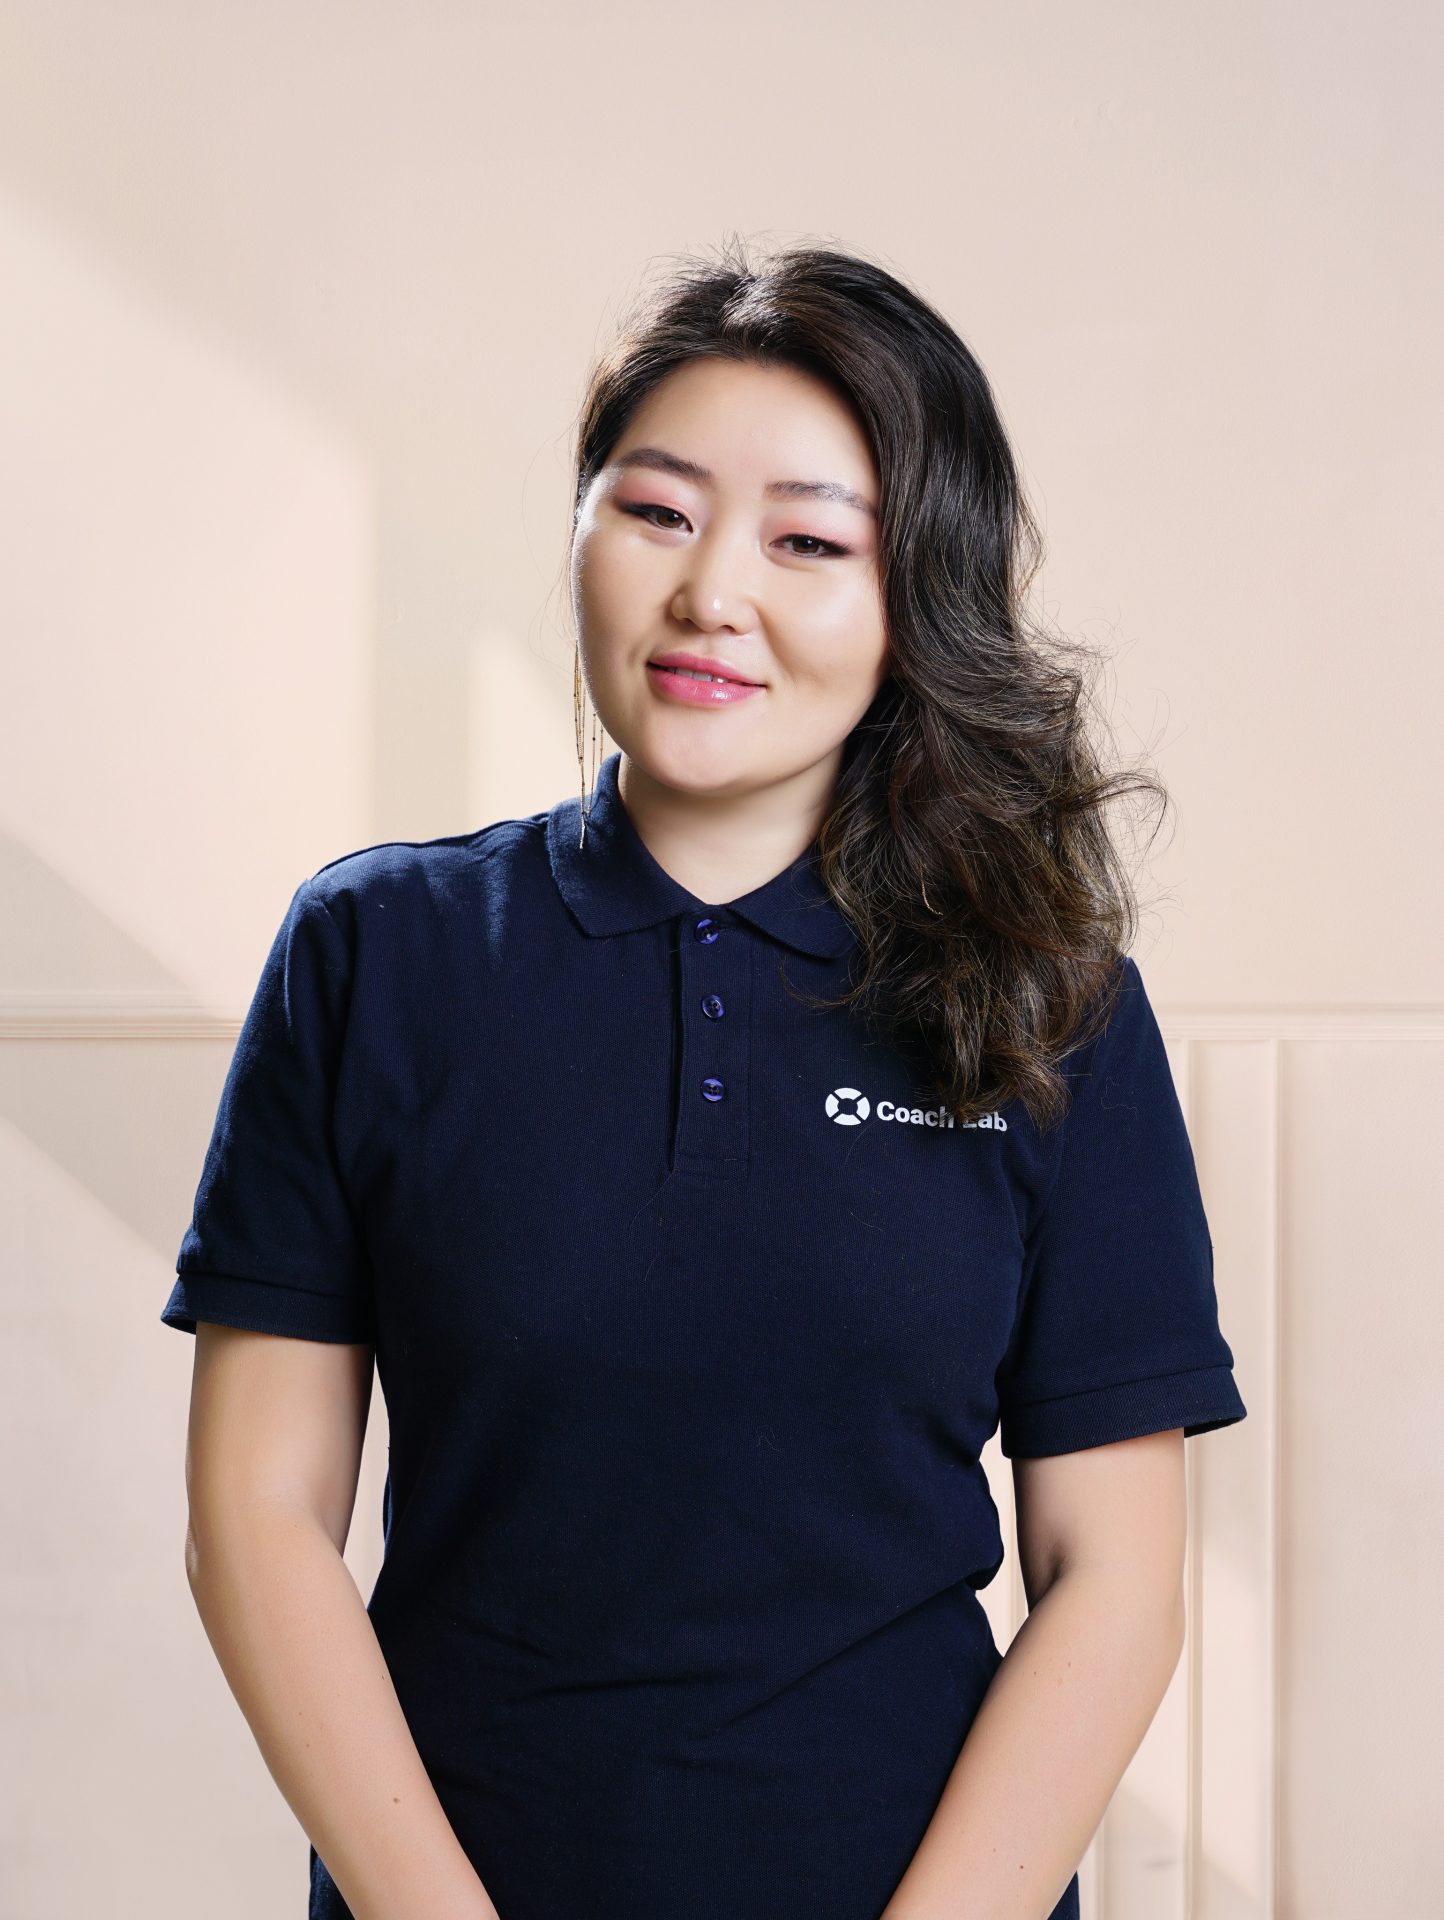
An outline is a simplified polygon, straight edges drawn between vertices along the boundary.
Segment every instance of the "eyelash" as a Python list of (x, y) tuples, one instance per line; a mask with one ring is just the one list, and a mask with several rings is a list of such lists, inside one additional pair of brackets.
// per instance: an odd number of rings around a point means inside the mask
[[(794, 534), (783, 537), (790, 540), (803, 540), (815, 543), (822, 551), (814, 552), (794, 553), (795, 558), (821, 558), (847, 555), (852, 550), (839, 543), (825, 540), (818, 536), (802, 534)], [(620, 510), (625, 513), (644, 518), (653, 513), (676, 514), (678, 518), (685, 518), (678, 510), (665, 507), (658, 503), (620, 503)], [(674, 531), (674, 528), (658, 527), (659, 531)], [(647, 524), (658, 525), (655, 521), (648, 520)]]

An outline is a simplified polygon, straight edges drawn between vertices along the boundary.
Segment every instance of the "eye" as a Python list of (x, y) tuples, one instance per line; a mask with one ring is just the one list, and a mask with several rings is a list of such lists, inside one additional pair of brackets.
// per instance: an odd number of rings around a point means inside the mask
[(801, 554), (799, 558), (822, 557), (829, 554), (842, 556), (851, 550), (838, 543), (824, 540), (819, 537), (805, 534), (784, 536), (784, 540), (798, 540), (812, 542), (813, 551)]
[[(798, 541), (810, 543), (809, 549), (801, 552), (794, 548), (795, 557), (810, 558), (846, 555), (852, 550), (839, 543), (825, 540), (818, 536), (798, 533), (783, 537), (783, 542)], [(650, 525), (660, 525), (651, 515), (670, 515), (673, 521), (685, 521), (685, 516), (678, 511), (657, 503), (618, 503), (620, 511), (645, 520)], [(668, 531), (676, 530), (674, 525), (668, 524), (660, 529)]]
[[(657, 525), (657, 521), (649, 520), (648, 516), (659, 513), (672, 515), (675, 520), (684, 520), (685, 516), (676, 510), (657, 504), (641, 503), (643, 504), (618, 503), (620, 509), (623, 513), (647, 519), (649, 524)], [(672, 527), (668, 526), (662, 530), (676, 530)]]

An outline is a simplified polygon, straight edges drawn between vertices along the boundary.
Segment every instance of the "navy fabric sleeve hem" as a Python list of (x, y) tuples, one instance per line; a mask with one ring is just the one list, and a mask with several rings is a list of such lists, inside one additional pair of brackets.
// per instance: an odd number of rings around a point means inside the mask
[(1005, 1457), (1033, 1457), (1075, 1451), (1182, 1426), (1185, 1438), (1233, 1424), (1247, 1416), (1231, 1367), (1221, 1364), (1170, 1373), (1005, 1408), (1000, 1421), (1000, 1446)]
[(197, 1321), (213, 1322), (242, 1329), (317, 1340), (374, 1345), (376, 1323), (370, 1310), (353, 1299), (288, 1285), (205, 1271), (180, 1272), (160, 1317), (164, 1324), (194, 1335)]

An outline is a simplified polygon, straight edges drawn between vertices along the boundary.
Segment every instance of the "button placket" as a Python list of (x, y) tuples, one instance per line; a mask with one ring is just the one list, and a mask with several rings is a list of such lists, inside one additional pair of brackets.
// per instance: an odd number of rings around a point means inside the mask
[(685, 920), (679, 945), (682, 1038), (681, 1093), (677, 1124), (676, 1165), (711, 1177), (735, 1179), (746, 1171), (748, 1156), (748, 1062), (750, 1031), (751, 932), (740, 922), (705, 912)]

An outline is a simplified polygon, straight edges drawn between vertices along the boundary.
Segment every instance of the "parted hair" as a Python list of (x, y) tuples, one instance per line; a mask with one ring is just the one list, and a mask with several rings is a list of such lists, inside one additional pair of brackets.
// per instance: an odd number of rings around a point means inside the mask
[(1167, 790), (1141, 758), (1125, 765), (1104, 754), (1107, 725), (1094, 696), (1102, 654), (1061, 632), (1028, 602), (1044, 548), (989, 381), (976, 356), (939, 311), (892, 272), (857, 253), (804, 244), (757, 254), (733, 237), (710, 254), (681, 256), (635, 299), (589, 373), (576, 425), (575, 500), (577, 507), (643, 397), (673, 370), (701, 355), (798, 368), (821, 380), (851, 408), (870, 443), (879, 479), (879, 579), (888, 645), (888, 676), (846, 743), (832, 805), (821, 829), (819, 875), (858, 939), (847, 990), (838, 996), (799, 995), (813, 1005), (851, 1005), (915, 1056), (931, 1095), (963, 1124), (1018, 1098), (1041, 1127), (1066, 1113), (1070, 1091), (1060, 1063), (1105, 1026), (1138, 918), (1137, 894), (1110, 811), (1126, 800), (1167, 812)]

